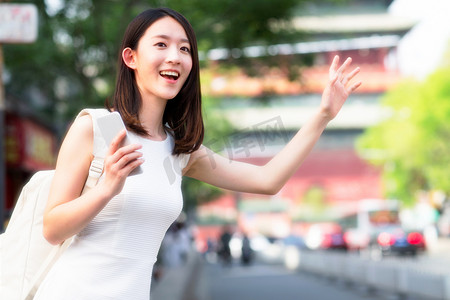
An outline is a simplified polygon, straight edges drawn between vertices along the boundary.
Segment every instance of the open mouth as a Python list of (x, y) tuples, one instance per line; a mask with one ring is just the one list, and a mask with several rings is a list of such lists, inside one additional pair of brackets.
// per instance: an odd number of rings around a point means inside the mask
[(178, 72), (172, 71), (162, 71), (161, 70), (160, 75), (163, 77), (170, 80), (177, 80), (179, 78), (180, 74)]

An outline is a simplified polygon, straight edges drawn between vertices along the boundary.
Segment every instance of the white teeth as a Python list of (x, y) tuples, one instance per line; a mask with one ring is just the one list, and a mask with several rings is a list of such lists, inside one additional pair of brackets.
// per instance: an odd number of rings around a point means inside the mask
[(176, 72), (170, 71), (162, 71), (161, 70), (160, 75), (167, 76), (172, 76), (176, 78), (180, 77), (178, 76), (180, 75)]

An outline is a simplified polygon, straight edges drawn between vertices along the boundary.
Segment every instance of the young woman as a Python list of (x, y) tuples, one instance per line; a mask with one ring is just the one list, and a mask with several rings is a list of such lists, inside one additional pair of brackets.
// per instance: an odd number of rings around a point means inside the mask
[[(201, 112), (201, 98), (199, 78), (199, 65), (195, 35), (191, 26), (183, 16), (168, 8), (145, 10), (130, 23), (125, 33), (119, 57), (119, 68), (112, 108), (120, 113), (131, 135), (138, 143), (121, 147), (126, 131), (119, 133), (109, 147), (104, 163), (104, 172), (95, 188), (81, 195), (92, 158), (94, 121), (88, 117), (78, 118), (70, 128), (60, 149), (54, 178), (44, 218), (44, 235), (49, 242), (57, 244), (75, 235), (73, 242), (54, 266), (39, 289), (35, 299), (42, 300), (107, 300), (139, 300), (148, 299), (153, 265), (166, 230), (182, 210), (181, 177), (185, 175), (225, 189), (252, 193), (275, 194), (303, 162), (329, 121), (335, 117), (350, 93), (361, 83), (349, 84), (350, 80), (359, 72), (358, 68), (346, 73), (352, 60), (348, 59), (339, 67), (339, 57), (335, 58), (330, 68), (330, 78), (317, 111), (280, 153), (263, 167), (237, 162), (231, 162), (202, 145), (204, 130)], [(175, 178), (168, 178), (167, 162), (181, 172), (173, 172)], [(130, 172), (140, 165), (142, 173), (130, 176)]]

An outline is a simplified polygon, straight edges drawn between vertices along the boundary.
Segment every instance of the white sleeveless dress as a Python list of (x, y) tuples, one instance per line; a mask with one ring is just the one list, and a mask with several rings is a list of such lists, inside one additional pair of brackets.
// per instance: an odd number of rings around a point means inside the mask
[(186, 166), (189, 155), (174, 156), (171, 154), (174, 144), (173, 138), (168, 134), (165, 141), (153, 141), (133, 135), (143, 146), (145, 161), (141, 166), (143, 173), (128, 177), (121, 193), (113, 198), (106, 206), (88, 225), (83, 231), (79, 233), (51, 270), (38, 290), (34, 300), (149, 300), (152, 271), (163, 238), (168, 228), (179, 215), (182, 209), (181, 170)]

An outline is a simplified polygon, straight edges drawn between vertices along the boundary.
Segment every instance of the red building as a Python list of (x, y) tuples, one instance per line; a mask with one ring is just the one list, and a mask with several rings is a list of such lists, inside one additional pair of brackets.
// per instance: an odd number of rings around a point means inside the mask
[[(364, 83), (348, 100), (338, 117), (330, 123), (316, 147), (303, 164), (276, 196), (266, 196), (226, 192), (222, 198), (199, 207), (198, 212), (200, 223), (208, 219), (220, 219), (237, 225), (236, 230), (256, 232), (271, 236), (285, 236), (291, 233), (303, 234), (310, 223), (333, 220), (355, 211), (357, 201), (367, 198), (383, 198), (381, 170), (368, 164), (356, 149), (356, 141), (365, 129), (381, 121), (387, 113), (379, 104), (379, 100), (385, 91), (402, 79), (397, 67), (397, 46), (404, 35), (415, 24), (411, 21), (392, 17), (385, 10), (377, 13), (348, 15), (299, 17), (292, 21), (314, 37), (309, 41), (288, 45), (273, 45), (269, 47), (250, 47), (241, 51), (250, 55), (275, 55), (288, 57), (314, 54), (314, 64), (310, 67), (301, 68), (301, 80), (291, 81), (281, 68), (268, 68), (265, 76), (258, 78), (247, 77), (244, 71), (225, 74), (212, 70), (212, 84), (205, 90), (213, 95), (228, 98), (238, 95), (240, 99), (226, 99), (221, 111), (240, 131), (227, 141), (224, 153), (231, 158), (262, 165), (272, 158), (304, 123), (320, 102), (322, 92), (328, 79), (328, 69), (334, 56), (338, 54), (341, 58), (352, 57), (353, 64), (362, 67), (358, 79)], [(219, 226), (201, 226), (197, 236), (202, 240), (208, 237), (217, 238)], [(267, 97), (261, 106), (254, 99), (266, 95), (269, 91), (273, 96)], [(371, 5), (370, 1), (353, 1), (367, 5)]]

